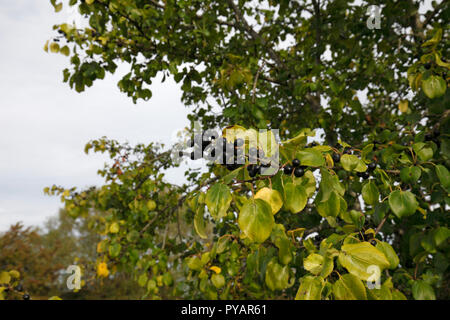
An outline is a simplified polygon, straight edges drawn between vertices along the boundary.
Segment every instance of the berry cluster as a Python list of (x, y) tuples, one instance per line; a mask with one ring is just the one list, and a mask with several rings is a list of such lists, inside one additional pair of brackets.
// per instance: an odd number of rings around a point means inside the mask
[(293, 172), (294, 176), (298, 178), (303, 176), (305, 173), (306, 166), (301, 166), (300, 160), (295, 158), (295, 159), (292, 160), (292, 165), (288, 164), (284, 166), (283, 170), (284, 174), (288, 175), (292, 175)]
[[(192, 139), (188, 141), (188, 147), (195, 149), (190, 154), (191, 161), (202, 158), (206, 153), (208, 156), (208, 160), (218, 161), (230, 171), (235, 170), (244, 165), (247, 161), (254, 164), (248, 166), (249, 173), (252, 178), (261, 172), (261, 167), (270, 167), (270, 161), (265, 158), (264, 150), (253, 147), (249, 148), (247, 156), (245, 153), (245, 141), (239, 137), (230, 143), (226, 138), (216, 139), (217, 135), (211, 135), (208, 139), (204, 139), (203, 134), (198, 134)], [(179, 154), (180, 158), (186, 154), (181, 150)], [(216, 154), (216, 150), (222, 150), (221, 154)], [(198, 155), (202, 155), (199, 158)]]

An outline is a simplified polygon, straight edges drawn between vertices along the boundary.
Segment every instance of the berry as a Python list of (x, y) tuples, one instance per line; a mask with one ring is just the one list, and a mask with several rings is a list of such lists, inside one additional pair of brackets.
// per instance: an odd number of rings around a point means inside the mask
[(334, 153), (332, 156), (332, 158), (335, 163), (338, 163), (340, 160), (340, 155), (338, 153)]
[(425, 69), (429, 70), (431, 68), (431, 64), (429, 63), (427, 63), (424, 65)]
[(252, 178), (256, 176), (257, 172), (255, 167), (257, 166), (254, 165), (249, 165), (247, 168), (247, 170), (249, 174), (250, 177)]
[(184, 156), (184, 152), (183, 151), (179, 151), (178, 155), (180, 156), (178, 157), (183, 157)]
[(309, 146), (313, 147), (317, 146), (317, 143), (315, 142), (313, 142), (309, 144), (311, 145)]
[(226, 167), (229, 171), (237, 170), (235, 169), (239, 168), (239, 165), (234, 163), (232, 164), (227, 164)]
[(372, 162), (368, 165), (368, 169), (371, 171), (375, 170), (377, 166), (376, 162)]
[(305, 172), (303, 168), (299, 167), (297, 167), (296, 169), (295, 167), (294, 173), (295, 177), (299, 178), (303, 176)]
[(284, 168), (284, 174), (289, 175), (291, 175), (293, 171), (293, 167), (289, 165), (286, 165)]
[(363, 172), (361, 177), (364, 179), (368, 179), (370, 176), (369, 172), (365, 171), (367, 172)]
[(30, 295), (26, 294), (23, 295), (23, 300), (30, 300)]
[(433, 135), (431, 133), (427, 133), (425, 136), (425, 141), (431, 141), (433, 139)]
[(376, 240), (372, 239), (371, 241), (370, 239), (370, 243), (374, 246), (377, 244)]
[(292, 164), (294, 167), (299, 167), (300, 165), (300, 160), (296, 159), (293, 159)]

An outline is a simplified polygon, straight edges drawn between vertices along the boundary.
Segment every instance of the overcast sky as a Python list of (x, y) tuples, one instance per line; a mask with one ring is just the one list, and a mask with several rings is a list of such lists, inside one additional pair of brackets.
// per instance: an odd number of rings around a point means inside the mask
[[(188, 125), (187, 110), (180, 101), (181, 91), (174, 81), (152, 85), (153, 97), (149, 102), (135, 104), (117, 88), (117, 82), (127, 70), (124, 65), (116, 74), (96, 83), (84, 93), (78, 94), (62, 81), (62, 70), (69, 65), (68, 58), (59, 54), (50, 54), (43, 51), (44, 42), (55, 35), (52, 30), (52, 25), (68, 21), (69, 13), (65, 10), (56, 15), (48, 0), (18, 0), (10, 1), (2, 0), (0, 4), (0, 153), (0, 231), (6, 230), (11, 224), (21, 220), (26, 225), (42, 225), (46, 218), (56, 214), (61, 204), (58, 198), (43, 195), (43, 188), (54, 184), (70, 187), (74, 186), (83, 187), (102, 183), (96, 173), (103, 165), (105, 158), (95, 155), (85, 155), (83, 151), (85, 145), (89, 140), (103, 136), (132, 143), (156, 141), (170, 143), (174, 132)], [(182, 169), (171, 172), (168, 178), (170, 182), (184, 181)]]
[[(101, 156), (83, 154), (84, 146), (89, 140), (103, 136), (132, 143), (147, 143), (154, 141), (170, 144), (175, 133), (188, 125), (187, 110), (180, 101), (181, 90), (171, 79), (162, 84), (156, 82), (152, 87), (153, 95), (151, 101), (134, 105), (130, 99), (117, 88), (117, 82), (127, 70), (125, 66), (121, 66), (116, 74), (96, 83), (84, 93), (78, 94), (62, 81), (62, 70), (68, 66), (68, 58), (59, 54), (49, 54), (43, 51), (44, 42), (56, 35), (52, 30), (52, 25), (72, 21), (73, 13), (66, 9), (56, 15), (48, 0), (1, 0), (0, 5), (0, 221), (0, 231), (4, 231), (13, 223), (21, 221), (26, 225), (42, 225), (46, 218), (56, 214), (61, 205), (58, 198), (45, 196), (42, 191), (44, 187), (54, 185), (85, 187), (103, 182), (96, 173), (106, 160)], [(179, 183), (184, 181), (183, 173), (185, 168), (170, 171), (167, 177), (170, 182)], [(430, 8), (431, 0), (426, 0), (421, 9), (421, 13)]]

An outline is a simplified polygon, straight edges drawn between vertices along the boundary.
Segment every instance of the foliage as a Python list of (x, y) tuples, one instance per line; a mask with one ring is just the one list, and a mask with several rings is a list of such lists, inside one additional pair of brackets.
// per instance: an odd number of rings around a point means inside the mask
[[(89, 143), (85, 149), (109, 154), (112, 162), (99, 172), (106, 180), (103, 186), (80, 191), (55, 186), (46, 189), (47, 194), (59, 194), (69, 215), (84, 220), (93, 212), (101, 213), (91, 226), (103, 237), (98, 246), (98, 264), (130, 273), (147, 292), (145, 297), (162, 298), (168, 289), (171, 297), (222, 299), (254, 298), (319, 299), (449, 299), (449, 168), (450, 162), (448, 68), (448, 2), (435, 3), (422, 17), (419, 13), (420, 1), (368, 1), (364, 4), (383, 4), (381, 29), (366, 28), (366, 5), (358, 6), (342, 0), (284, 1), (209, 1), (70, 0), (89, 21), (89, 27), (82, 29), (66, 23), (55, 27), (68, 46), (62, 53), (70, 55), (71, 68), (64, 70), (64, 81), (80, 92), (116, 70), (118, 61), (128, 62), (130, 69), (117, 86), (134, 100), (151, 98), (152, 94), (148, 87), (158, 73), (172, 77), (181, 84), (183, 102), (192, 108), (189, 120), (198, 120), (207, 128), (234, 125), (250, 135), (255, 135), (255, 128), (278, 129), (281, 170), (271, 175), (258, 175), (247, 159), (245, 165), (232, 166), (210, 165), (208, 173), (186, 172), (189, 184), (178, 186), (167, 183), (161, 170), (178, 166), (168, 151), (153, 143), (133, 147), (103, 138)], [(322, 132), (324, 142), (307, 144)], [(45, 46), (53, 52), (62, 50), (52, 42)], [(52, 0), (57, 12), (63, 5)], [(370, 284), (378, 278), (382, 282), (374, 287)], [(270, 155), (272, 150), (263, 147), (264, 154)], [(230, 144), (236, 137), (225, 135)], [(244, 151), (250, 151), (246, 141)]]

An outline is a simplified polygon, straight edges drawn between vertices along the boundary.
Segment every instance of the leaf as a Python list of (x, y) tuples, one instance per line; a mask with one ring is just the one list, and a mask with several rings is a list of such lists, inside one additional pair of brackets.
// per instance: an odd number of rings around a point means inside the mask
[(400, 177), (403, 182), (410, 184), (417, 182), (421, 175), (421, 171), (419, 167), (413, 166), (411, 167), (406, 167), (401, 169), (400, 173)]
[(216, 183), (207, 192), (205, 201), (209, 211), (212, 217), (217, 221), (226, 215), (228, 209), (230, 205), (232, 198), (229, 187), (225, 185), (220, 183)]
[(446, 167), (442, 165), (436, 165), (436, 168), (435, 166), (436, 173), (444, 189), (446, 189), (446, 190), (450, 188), (450, 174)]
[(269, 203), (272, 209), (272, 213), (275, 215), (282, 207), (283, 206), (283, 202), (281, 194), (276, 190), (265, 187), (256, 192), (255, 199), (261, 199)]
[(385, 255), (379, 250), (367, 242), (360, 242), (362, 243), (348, 244), (344, 244), (341, 248), (338, 259), (342, 266), (348, 270), (352, 274), (362, 280), (368, 280), (372, 275), (369, 268), (371, 266), (377, 266), (381, 271), (390, 266), (390, 264)]
[(306, 150), (298, 151), (295, 156), (299, 159), (302, 166), (308, 166), (317, 167), (324, 166), (325, 164), (325, 160), (321, 152), (317, 150), (313, 149), (304, 149)]
[(1, 271), (3, 272), (0, 272), (0, 284), (9, 284), (10, 280), (11, 282), (11, 277), (9, 273), (5, 271)]
[(265, 241), (270, 235), (272, 231), (274, 224), (274, 218), (272, 213), (272, 209), (268, 203), (260, 199), (251, 199), (243, 206), (241, 210), (239, 215), (238, 222), (240, 228), (245, 235), (253, 241), (261, 243)]
[(195, 256), (194, 257), (188, 258), (187, 261), (187, 265), (189, 269), (196, 271), (201, 271), (203, 266), (203, 264), (199, 258)]
[(420, 280), (416, 280), (412, 286), (412, 293), (415, 300), (436, 300), (436, 297), (433, 289), (429, 284), (424, 281)]
[(95, 0), (86, 0), (86, 3), (89, 5), (93, 4)]
[(60, 47), (58, 43), (52, 42), (50, 45), (50, 51), (54, 53), (58, 53), (60, 49)]
[(396, 269), (399, 263), (399, 259), (395, 251), (389, 243), (380, 241), (376, 243), (376, 248), (380, 250), (386, 257), (389, 262), (390, 266), (389, 269)]
[(283, 266), (277, 263), (276, 259), (272, 259), (268, 264), (266, 269), (265, 278), (265, 282), (269, 289), (273, 291), (278, 290), (283, 290), (288, 287), (289, 283), (289, 266)]
[(205, 219), (203, 214), (203, 210), (197, 210), (197, 211), (194, 217), (194, 228), (199, 237), (203, 239), (207, 239), (206, 228), (206, 224)]
[(109, 255), (113, 258), (118, 257), (120, 253), (121, 249), (121, 245), (118, 243), (113, 243), (109, 248)]
[(294, 178), (294, 184), (303, 186), (305, 189), (306, 194), (308, 198), (312, 196), (316, 190), (316, 180), (312, 171), (308, 170), (309, 171), (306, 171), (304, 176), (300, 178)]
[(321, 300), (322, 293), (325, 283), (322, 277), (318, 276), (305, 276), (300, 279), (300, 285), (296, 295), (295, 300)]
[(119, 224), (117, 222), (113, 222), (115, 223), (112, 223), (109, 229), (109, 232), (112, 233), (118, 233), (119, 231)]
[(225, 279), (223, 275), (219, 274), (213, 274), (211, 277), (211, 281), (216, 288), (218, 289), (222, 288), (225, 284)]
[(397, 190), (392, 192), (389, 196), (389, 205), (393, 213), (399, 218), (405, 217), (414, 214), (418, 207), (418, 203), (416, 199), (414, 194), (409, 191), (403, 191)]
[(212, 266), (209, 268), (212, 272), (213, 270), (216, 274), (220, 274), (221, 272), (221, 268), (216, 266)]
[(446, 227), (440, 227), (434, 231), (434, 242), (436, 246), (439, 246), (445, 242), (450, 235), (450, 230)]
[(154, 211), (156, 209), (157, 205), (155, 201), (153, 200), (148, 200), (146, 204), (148, 210), (150, 211)]
[(427, 79), (422, 81), (422, 89), (428, 98), (432, 99), (437, 98), (445, 94), (447, 86), (446, 82), (442, 77), (434, 75), (429, 76)]
[(65, 46), (60, 49), (60, 53), (66, 56), (69, 56), (70, 54), (70, 50), (68, 46)]
[(319, 214), (323, 217), (336, 217), (338, 216), (340, 212), (341, 198), (335, 191), (332, 191), (329, 197), (326, 201), (322, 201), (318, 203), (316, 203), (316, 208)]
[(405, 113), (408, 111), (409, 107), (408, 108), (409, 101), (407, 100), (403, 100), (401, 101), (400, 102), (398, 106), (400, 111), (400, 112)]
[(379, 192), (377, 187), (375, 183), (371, 180), (363, 186), (362, 191), (362, 196), (366, 204), (373, 205), (377, 203), (378, 203), (379, 197)]
[(418, 156), (422, 161), (427, 161), (433, 157), (433, 149), (429, 147), (427, 147), (425, 143), (421, 142), (420, 142), (413, 144), (413, 149)]
[(338, 280), (333, 284), (333, 291), (334, 297), (338, 300), (367, 300), (366, 290), (364, 285), (361, 280), (357, 277), (351, 274), (345, 274)]
[(284, 204), (287, 210), (294, 214), (299, 212), (303, 210), (307, 202), (307, 198), (304, 186), (296, 185), (290, 182), (284, 186), (284, 196), (285, 202)]
[(342, 165), (343, 168), (347, 171), (352, 171), (354, 170), (358, 172), (364, 172), (368, 169), (365, 163), (355, 155), (344, 154), (341, 158), (340, 161)]
[(328, 257), (325, 257), (319, 254), (315, 253), (311, 253), (308, 257), (304, 259), (303, 264), (304, 268), (311, 273), (315, 275), (319, 275), (324, 278), (326, 278), (333, 270), (334, 266), (333, 259)]
[(138, 279), (138, 285), (142, 287), (145, 287), (146, 286), (148, 281), (148, 277), (146, 273), (144, 273), (140, 275)]

